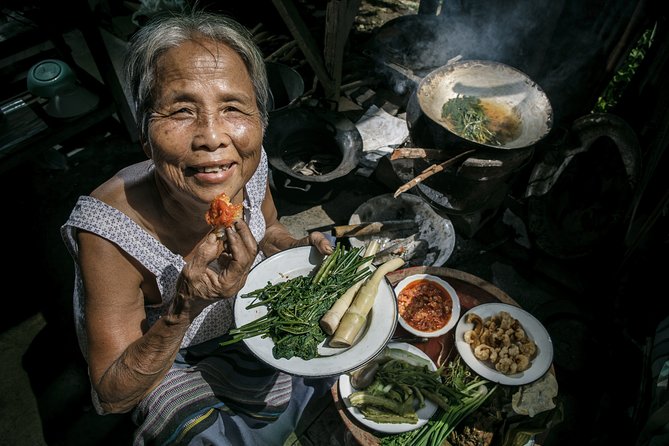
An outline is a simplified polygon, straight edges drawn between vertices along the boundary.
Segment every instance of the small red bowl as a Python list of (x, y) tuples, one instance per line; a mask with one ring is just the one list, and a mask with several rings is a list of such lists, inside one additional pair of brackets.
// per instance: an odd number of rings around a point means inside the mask
[[(401, 326), (407, 331), (419, 337), (437, 337), (445, 334), (455, 327), (460, 316), (461, 307), (458, 295), (451, 285), (442, 278), (428, 274), (415, 274), (405, 278), (398, 283), (394, 289), (398, 304), (398, 319)], [(451, 309), (450, 317), (443, 323), (431, 330), (423, 330), (413, 326), (406, 320), (403, 315), (407, 310), (405, 301), (411, 297), (406, 295), (413, 289), (421, 283), (425, 283), (439, 293), (445, 299), (450, 297)], [(419, 308), (412, 308), (414, 314), (423, 312), (427, 312), (422, 304)], [(408, 305), (411, 306), (413, 302), (420, 305), (421, 302), (415, 302), (416, 295)]]

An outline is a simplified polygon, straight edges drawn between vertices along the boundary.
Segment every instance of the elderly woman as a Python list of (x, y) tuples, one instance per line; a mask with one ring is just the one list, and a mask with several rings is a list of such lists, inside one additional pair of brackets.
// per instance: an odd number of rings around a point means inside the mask
[[(99, 414), (131, 412), (136, 425), (135, 444), (283, 444), (311, 397), (322, 394), (332, 382), (291, 377), (258, 363), (242, 345), (220, 348), (220, 338), (232, 326), (232, 298), (243, 286), (251, 268), (267, 256), (287, 248), (311, 244), (326, 255), (333, 249), (321, 232), (296, 240), (277, 219), (277, 212), (268, 185), (268, 165), (262, 142), (267, 122), (268, 85), (262, 55), (254, 45), (247, 30), (229, 18), (200, 11), (157, 18), (140, 29), (130, 43), (125, 68), (140, 130), (140, 141), (148, 159), (123, 169), (88, 195), (80, 197), (61, 233), (76, 265), (74, 304), (78, 340), (89, 367), (93, 401)], [(243, 203), (244, 215), (219, 239), (204, 219), (211, 201), (224, 192), (233, 203)]]

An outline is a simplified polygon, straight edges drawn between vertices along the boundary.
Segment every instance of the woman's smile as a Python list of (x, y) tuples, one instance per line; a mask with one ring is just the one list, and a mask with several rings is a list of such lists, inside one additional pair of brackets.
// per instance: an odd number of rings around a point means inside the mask
[(203, 183), (217, 184), (225, 182), (233, 173), (237, 165), (235, 162), (225, 162), (220, 164), (216, 164), (192, 166), (186, 167), (184, 174), (187, 177), (193, 177)]

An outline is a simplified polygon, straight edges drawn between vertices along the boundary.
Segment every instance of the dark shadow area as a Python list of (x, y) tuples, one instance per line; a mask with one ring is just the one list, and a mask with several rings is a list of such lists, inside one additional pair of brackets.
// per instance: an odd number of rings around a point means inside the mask
[[(80, 352), (75, 334), (72, 310), (73, 262), (61, 239), (59, 229), (66, 220), (79, 195), (87, 194), (123, 166), (145, 158), (138, 144), (131, 143), (118, 132), (118, 123), (112, 120), (64, 144), (60, 151), (52, 150), (44, 156), (3, 176), (4, 202), (17, 211), (16, 216), (30, 216), (22, 219), (29, 227), (20, 229), (31, 237), (8, 237), (6, 242), (18, 259), (10, 264), (8, 273), (12, 280), (35, 285), (29, 299), (21, 299), (21, 305), (11, 318), (3, 318), (4, 329), (19, 323), (31, 315), (41, 312), (47, 324), (34, 339), (23, 357), (22, 364), (27, 374), (38, 405), (45, 440), (51, 445), (102, 445), (129, 444), (133, 427), (128, 415), (98, 416), (92, 407), (86, 365)], [(16, 184), (28, 186), (20, 193), (16, 193)], [(18, 229), (5, 228), (4, 234), (11, 234)]]

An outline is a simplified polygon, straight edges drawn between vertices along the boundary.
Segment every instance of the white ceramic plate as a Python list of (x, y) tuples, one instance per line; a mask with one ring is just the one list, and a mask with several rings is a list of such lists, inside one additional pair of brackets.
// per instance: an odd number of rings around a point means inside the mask
[[(357, 208), (349, 219), (349, 224), (357, 224), (363, 222), (413, 219), (418, 227), (417, 240), (427, 242), (428, 251), (420, 265), (427, 266), (441, 266), (446, 262), (454, 250), (456, 238), (454, 228), (450, 220), (437, 214), (426, 202), (417, 196), (406, 193), (394, 198), (392, 192), (371, 198)], [(374, 235), (355, 237), (349, 237), (350, 244), (355, 247), (365, 246), (371, 239), (378, 239), (382, 250), (388, 247), (394, 242), (412, 235), (410, 230), (401, 230), (397, 231), (389, 231)]]
[[(336, 348), (328, 347), (329, 337), (319, 346), (319, 357), (307, 360), (297, 357), (289, 359), (283, 358), (275, 359), (272, 352), (274, 344), (271, 338), (262, 338), (258, 336), (244, 340), (251, 351), (261, 360), (273, 367), (292, 375), (310, 377), (321, 377), (336, 376), (355, 369), (371, 359), (383, 350), (395, 330), (397, 319), (397, 305), (392, 287), (387, 279), (381, 281), (374, 304), (368, 316), (367, 325), (355, 344), (348, 348)], [(254, 299), (241, 296), (266, 286), (269, 281), (273, 284), (315, 272), (323, 260), (323, 256), (314, 247), (306, 246), (282, 251), (266, 259), (251, 270), (245, 285), (237, 295), (234, 307), (235, 326), (240, 326), (257, 319), (267, 313), (267, 308), (263, 305), (250, 309), (246, 308)]]
[(447, 323), (439, 329), (431, 332), (418, 330), (405, 321), (401, 314), (399, 314), (399, 322), (402, 327), (409, 332), (419, 337), (437, 337), (445, 334), (455, 327), (460, 315), (461, 308), (459, 298), (454, 288), (445, 280), (437, 276), (426, 274), (413, 274), (401, 280), (395, 287), (395, 296), (399, 299), (400, 294), (405, 287), (416, 280), (429, 280), (443, 287), (450, 296), (452, 304), (451, 309), (451, 316)]
[[(350, 405), (348, 398), (356, 389), (350, 384), (350, 375), (344, 374), (339, 377), (338, 385), (339, 387), (339, 395), (341, 399), (345, 404), (349, 413), (363, 425), (378, 432), (394, 434), (410, 431), (421, 427), (426, 424), (436, 411), (438, 407), (436, 404), (426, 398), (424, 407), (417, 411), (418, 421), (416, 424), (406, 423), (379, 423), (366, 419), (362, 413), (355, 407)], [(437, 368), (433, 361), (423, 351), (412, 345), (405, 343), (390, 343), (387, 347), (406, 350), (417, 355), (430, 360), (431, 364), (430, 368), (435, 371)]]
[[(536, 318), (526, 311), (516, 306), (502, 303), (489, 303), (474, 307), (465, 313), (457, 324), (455, 333), (456, 347), (463, 360), (479, 375), (491, 381), (505, 385), (522, 385), (535, 381), (544, 375), (552, 364), (553, 354), (553, 347), (551, 339), (544, 326)], [(532, 361), (530, 366), (526, 371), (510, 375), (503, 374), (476, 358), (473, 353), (470, 345), (465, 342), (464, 333), (473, 328), (473, 324), (465, 322), (468, 313), (474, 313), (478, 315), (484, 320), (499, 313), (501, 311), (506, 311), (514, 318), (520, 322), (526, 333), (537, 345), (538, 353)]]

